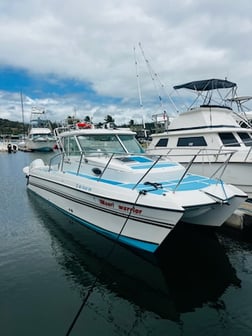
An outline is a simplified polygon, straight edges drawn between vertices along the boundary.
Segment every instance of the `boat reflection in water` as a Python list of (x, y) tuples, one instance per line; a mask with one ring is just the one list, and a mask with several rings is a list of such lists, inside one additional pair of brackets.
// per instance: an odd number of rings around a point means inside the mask
[[(107, 301), (119, 297), (125, 299), (131, 304), (138, 306), (143, 311), (152, 312), (163, 318), (175, 321), (179, 321), (181, 313), (191, 311), (207, 302), (216, 303), (229, 285), (240, 286), (240, 281), (236, 275), (235, 271), (231, 265), (223, 247), (219, 242), (214, 232), (187, 224), (179, 223), (167, 238), (163, 246), (153, 255), (133, 250), (108, 239), (80, 225), (33, 194), (29, 199), (31, 204), (39, 215), (42, 223), (50, 233), (52, 250), (60, 266), (79, 291), (83, 299), (97, 276), (97, 280), (95, 290), (102, 294), (101, 298)], [(97, 305), (97, 310), (104, 309), (106, 303)], [(118, 304), (116, 299), (109, 305)], [(100, 314), (106, 314), (103, 310)], [(93, 299), (91, 294), (89, 300)]]

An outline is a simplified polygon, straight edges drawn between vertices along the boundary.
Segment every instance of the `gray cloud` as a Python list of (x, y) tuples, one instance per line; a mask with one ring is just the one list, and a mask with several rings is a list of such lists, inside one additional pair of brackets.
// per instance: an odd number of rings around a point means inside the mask
[[(88, 102), (75, 102), (84, 111), (95, 114), (101, 118), (112, 112), (123, 120), (129, 120), (131, 116), (141, 115), (139, 108), (133, 49), (140, 40), (150, 63), (158, 74), (169, 91), (173, 85), (188, 81), (211, 77), (227, 78), (238, 83), (242, 95), (251, 94), (251, 76), (252, 68), (251, 45), (252, 23), (251, 19), (252, 5), (250, 0), (237, 2), (226, 0), (183, 0), (151, 1), (129, 0), (125, 2), (117, 0), (95, 0), (91, 2), (84, 0), (61, 1), (57, 0), (0, 0), (0, 66), (17, 66), (42, 75), (54, 74), (60, 77), (76, 78), (92, 84), (92, 88), (100, 95), (106, 95), (123, 99), (124, 107), (115, 105), (101, 106)], [(158, 105), (149, 108), (150, 96), (155, 100), (156, 93), (139, 49), (137, 47), (137, 54), (145, 112), (148, 118), (158, 109)], [(32, 102), (46, 105), (54, 116), (58, 118), (74, 107), (74, 100), (63, 96)], [(18, 117), (18, 113), (10, 115), (10, 106), (16, 106), (16, 112), (20, 108), (17, 94), (10, 98), (6, 92), (1, 101), (1, 115)]]

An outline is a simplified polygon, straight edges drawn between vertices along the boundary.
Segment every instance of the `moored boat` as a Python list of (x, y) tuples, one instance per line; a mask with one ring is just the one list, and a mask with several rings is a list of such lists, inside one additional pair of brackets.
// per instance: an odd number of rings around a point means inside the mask
[(218, 179), (192, 174), (180, 164), (166, 157), (146, 155), (143, 149), (136, 140), (134, 132), (115, 129), (77, 128), (55, 128), (59, 152), (46, 164), (40, 159), (36, 159), (27, 167), (23, 169), (26, 175), (28, 189), (34, 192), (86, 226), (110, 238), (133, 247), (150, 252), (155, 252), (180, 220), (189, 224), (194, 224), (217, 227), (223, 224), (248, 196), (241, 190)]
[(18, 147), (17, 143), (9, 142), (3, 141), (5, 142), (0, 142), (0, 152), (16, 153), (18, 151)]
[(45, 111), (37, 108), (33, 108), (31, 114), (29, 127), (27, 136), (24, 140), (19, 143), (19, 149), (23, 151), (35, 151), (46, 152), (53, 151), (56, 142), (51, 125), (50, 121), (45, 118)]
[[(210, 176), (226, 161), (229, 156), (230, 150), (234, 152), (222, 172), (222, 178), (225, 182), (233, 184), (248, 194), (249, 198), (252, 198), (252, 179), (251, 175), (252, 165), (252, 131), (251, 127), (241, 127), (235, 117), (234, 110), (228, 105), (235, 99), (228, 96), (235, 96), (236, 88), (236, 84), (226, 80), (214, 79), (191, 82), (173, 87), (177, 90), (182, 89), (187, 89), (197, 94), (197, 101), (200, 101), (199, 107), (196, 103), (185, 111), (179, 113), (176, 117), (172, 118), (166, 131), (162, 133), (152, 135), (152, 140), (148, 147), (147, 151), (149, 154), (164, 155), (168, 155), (186, 166), (196, 154), (197, 157), (193, 165), (191, 171), (195, 173)], [(232, 91), (227, 93), (223, 99), (219, 92), (224, 89)], [(213, 93), (218, 93), (218, 96)]]

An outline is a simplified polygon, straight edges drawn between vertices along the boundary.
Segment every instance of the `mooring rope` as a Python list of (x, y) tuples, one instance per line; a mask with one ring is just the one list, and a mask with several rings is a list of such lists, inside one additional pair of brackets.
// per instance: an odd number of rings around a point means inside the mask
[(113, 252), (117, 242), (119, 239), (129, 219), (131, 214), (135, 207), (140, 196), (140, 195), (144, 195), (140, 192), (139, 192), (136, 199), (131, 208), (128, 215), (125, 220), (124, 224), (123, 224), (121, 229), (113, 243), (113, 244), (107, 255), (104, 259), (100, 270), (94, 280), (92, 284), (84, 298), (76, 314), (67, 331), (66, 336), (69, 336), (75, 325), (81, 313), (94, 289), (99, 277), (102, 273), (104, 268), (104, 265), (105, 261), (109, 259)]

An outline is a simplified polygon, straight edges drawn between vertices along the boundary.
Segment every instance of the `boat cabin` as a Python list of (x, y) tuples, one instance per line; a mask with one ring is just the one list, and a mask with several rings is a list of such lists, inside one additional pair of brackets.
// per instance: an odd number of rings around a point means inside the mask
[[(188, 89), (194, 92), (197, 96), (197, 100), (201, 100), (202, 103), (197, 106), (189, 108), (185, 111), (178, 114), (178, 116), (172, 119), (166, 132), (152, 135), (152, 141), (147, 150), (160, 150), (159, 154), (165, 154), (164, 150), (169, 148), (176, 149), (191, 148), (208, 149), (217, 149), (234, 148), (247, 149), (252, 146), (252, 128), (242, 128), (234, 117), (234, 112), (228, 104), (234, 99), (220, 99), (220, 89), (229, 89), (235, 95), (236, 84), (227, 80), (212, 79), (196, 81), (173, 87), (176, 89)], [(217, 100), (216, 94), (218, 94), (220, 100)]]

